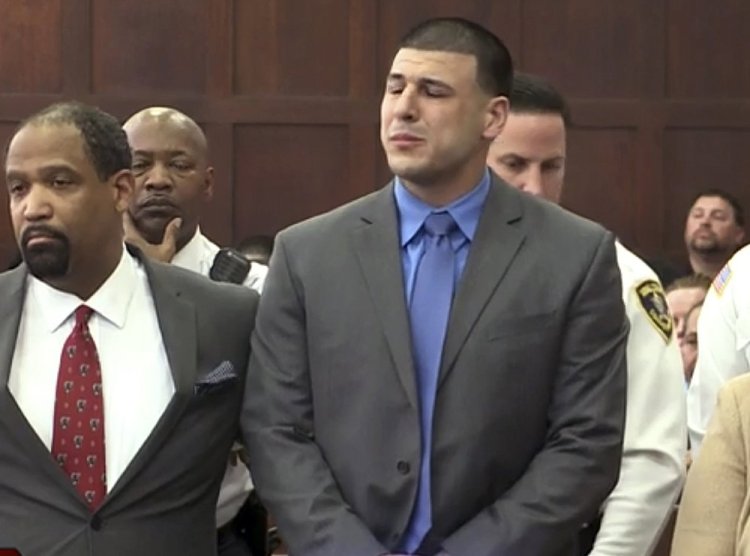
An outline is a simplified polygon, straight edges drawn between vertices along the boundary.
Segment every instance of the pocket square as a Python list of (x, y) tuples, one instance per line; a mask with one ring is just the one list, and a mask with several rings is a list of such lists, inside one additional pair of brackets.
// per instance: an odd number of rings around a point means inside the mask
[(230, 361), (226, 360), (221, 362), (218, 366), (199, 379), (194, 386), (194, 393), (199, 394), (212, 389), (229, 381), (236, 380), (238, 377), (233, 365)]

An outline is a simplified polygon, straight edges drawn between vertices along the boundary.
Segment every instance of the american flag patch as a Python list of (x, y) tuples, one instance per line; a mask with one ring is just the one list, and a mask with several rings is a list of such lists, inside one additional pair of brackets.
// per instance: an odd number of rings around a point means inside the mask
[(715, 290), (718, 295), (722, 295), (732, 275), (732, 271), (729, 264), (724, 266), (724, 267), (715, 278), (713, 282), (713, 286)]

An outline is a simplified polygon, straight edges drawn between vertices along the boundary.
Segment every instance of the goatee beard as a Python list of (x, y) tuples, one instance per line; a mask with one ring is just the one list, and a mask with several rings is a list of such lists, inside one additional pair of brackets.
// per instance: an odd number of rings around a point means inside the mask
[[(70, 243), (66, 235), (48, 226), (40, 225), (25, 229), (20, 240), (20, 249), (24, 261), (32, 275), (42, 280), (59, 278), (66, 275), (69, 269), (70, 259)], [(29, 246), (29, 240), (41, 236), (54, 240), (45, 244)]]

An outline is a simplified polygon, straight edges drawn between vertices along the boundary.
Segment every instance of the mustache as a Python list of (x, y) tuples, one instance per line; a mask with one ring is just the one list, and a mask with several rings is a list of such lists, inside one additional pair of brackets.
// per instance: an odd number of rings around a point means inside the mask
[(68, 239), (66, 235), (50, 226), (42, 224), (38, 224), (36, 225), (30, 226), (23, 230), (20, 239), (21, 246), (27, 247), (29, 241), (37, 237), (43, 237), (55, 239), (68, 244)]
[(160, 207), (171, 208), (177, 210), (180, 208), (171, 197), (160, 194), (151, 194), (138, 201), (137, 205), (139, 208), (156, 207)]
[(705, 229), (699, 229), (697, 230), (693, 233), (693, 237), (697, 237), (699, 235), (707, 235), (711, 237), (716, 237), (716, 233), (712, 230), (703, 228)]

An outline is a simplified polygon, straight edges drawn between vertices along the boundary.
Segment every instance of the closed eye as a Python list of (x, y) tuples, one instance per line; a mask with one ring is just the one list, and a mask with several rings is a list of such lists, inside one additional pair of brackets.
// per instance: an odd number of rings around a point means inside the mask
[(58, 188), (63, 188), (71, 186), (74, 182), (68, 178), (62, 177), (54, 177), (51, 182), (53, 187)]
[(505, 157), (499, 160), (500, 164), (507, 168), (511, 170), (518, 171), (524, 169), (527, 165), (527, 161), (521, 158), (517, 157)]

